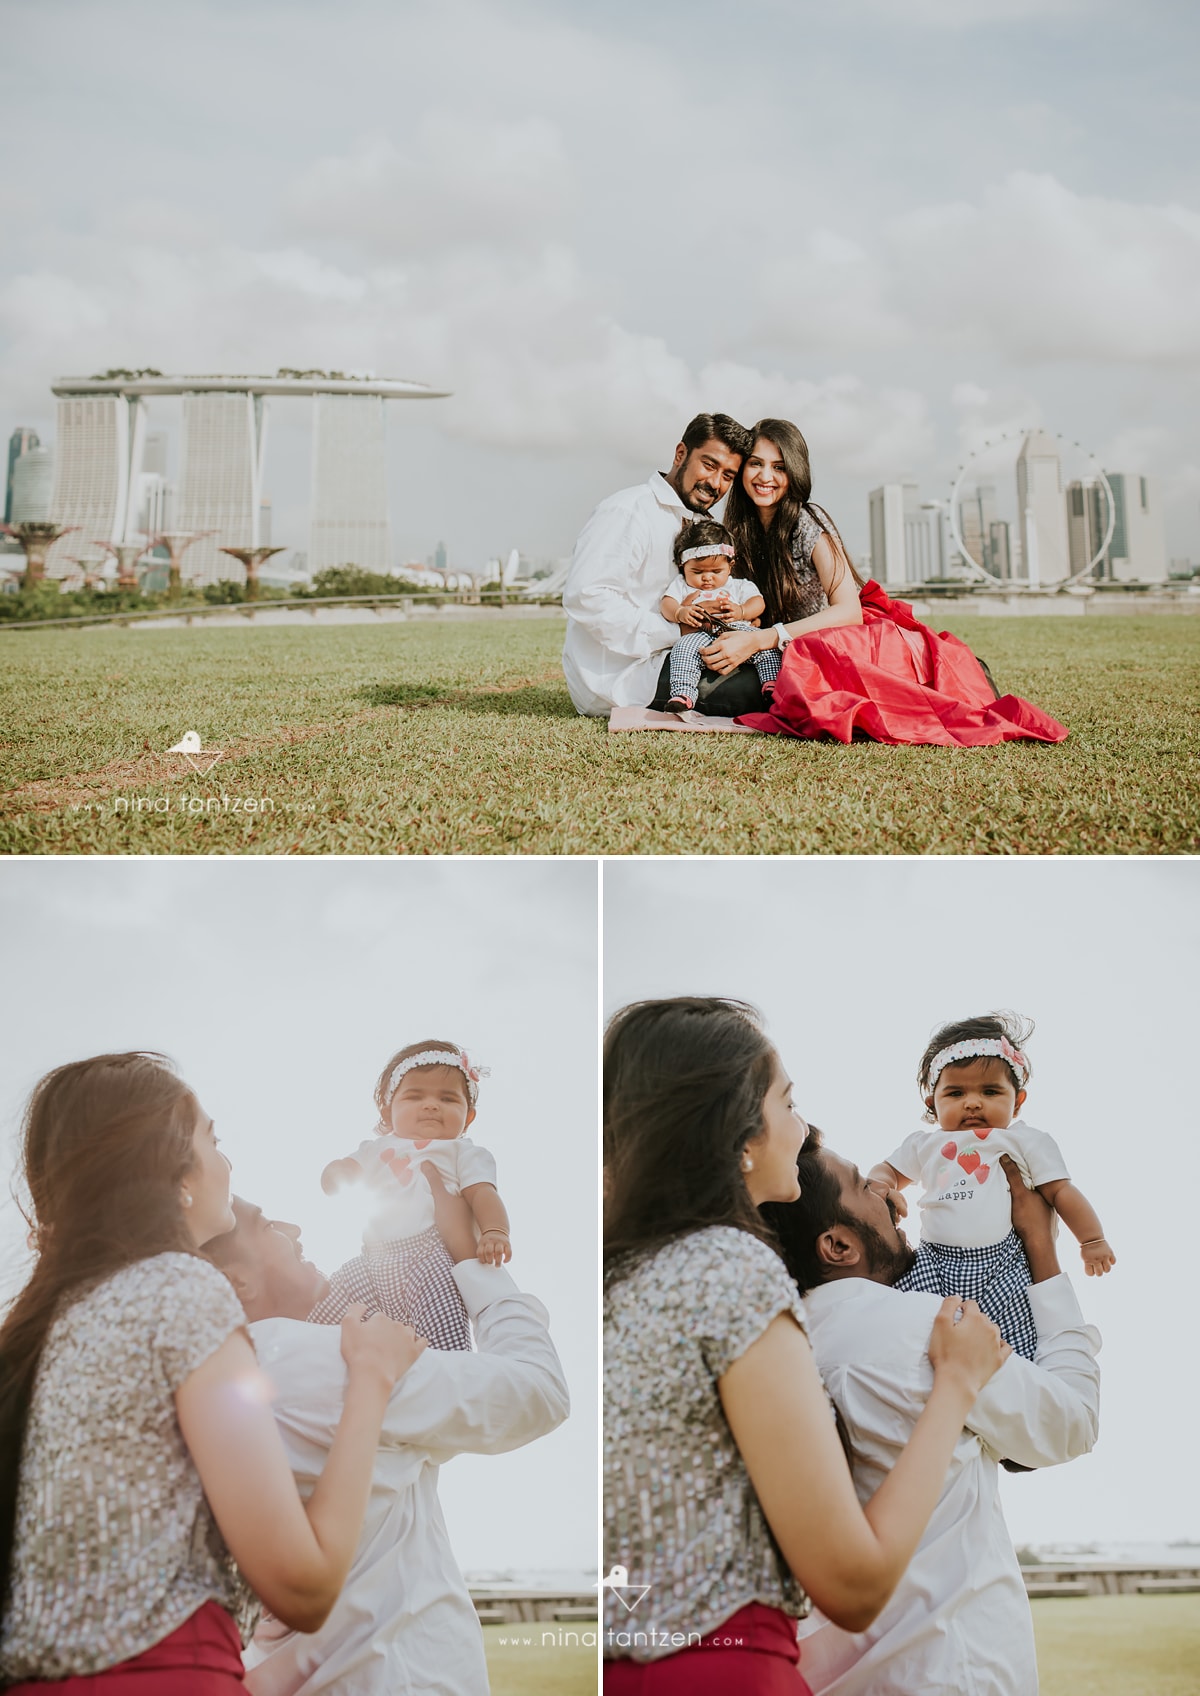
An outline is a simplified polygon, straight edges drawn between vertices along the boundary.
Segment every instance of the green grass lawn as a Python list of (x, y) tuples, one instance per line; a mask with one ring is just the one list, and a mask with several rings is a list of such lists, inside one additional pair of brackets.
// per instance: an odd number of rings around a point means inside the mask
[(1042, 1696), (1197, 1696), (1200, 1691), (1200, 1595), (1108, 1596), (1032, 1601)]
[[(252, 852), (583, 853), (1194, 853), (1200, 839), (1200, 619), (1186, 615), (954, 620), (953, 628), (990, 662), (1001, 689), (1025, 695), (1071, 727), (1064, 745), (1014, 744), (975, 750), (810, 743), (781, 738), (608, 732), (603, 722), (577, 717), (557, 664), (564, 626), (559, 619), (318, 627), (53, 630), (0, 633), (0, 740), (6, 794), (0, 808), (0, 848), (7, 852), (228, 853)], [(163, 752), (189, 728), (224, 755), (205, 777)]]
[[(597, 1623), (558, 1626), (549, 1620), (515, 1625), (487, 1625), (483, 1627), (491, 1696), (594, 1696), (598, 1689)], [(584, 1640), (590, 1633), (590, 1647)]]

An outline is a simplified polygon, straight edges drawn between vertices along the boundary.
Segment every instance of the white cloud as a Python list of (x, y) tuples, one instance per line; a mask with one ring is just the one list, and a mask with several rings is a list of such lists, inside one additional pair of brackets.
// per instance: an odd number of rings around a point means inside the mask
[(1115, 364), (1175, 364), (1200, 361), (1200, 316), (1196, 280), (1200, 272), (1200, 213), (1178, 205), (1153, 205), (1078, 194), (1050, 175), (1017, 171), (983, 190), (977, 200), (919, 205), (890, 221), (870, 246), (821, 231), (801, 252), (766, 261), (758, 277), (759, 312), (754, 335), (803, 352), (816, 347), (892, 349), (921, 344), (1027, 362), (1075, 360)]
[(1200, 266), (1200, 214), (1178, 206), (1156, 206), (1078, 194), (1048, 175), (1018, 172), (984, 191), (977, 204), (930, 205), (892, 223), (885, 238), (895, 297), (909, 321), (960, 346), (995, 349), (1014, 359), (1160, 363), (1200, 359), (1200, 313), (1195, 280)]
[(296, 228), (301, 234), (344, 237), (363, 251), (386, 254), (420, 254), (450, 246), (505, 248), (554, 231), (569, 207), (573, 180), (559, 128), (540, 115), (505, 121), (475, 115), (461, 108), (430, 111), (418, 121), (411, 142), (402, 148), (384, 135), (366, 139), (348, 155), (322, 158), (306, 168), (287, 196), (287, 209)]

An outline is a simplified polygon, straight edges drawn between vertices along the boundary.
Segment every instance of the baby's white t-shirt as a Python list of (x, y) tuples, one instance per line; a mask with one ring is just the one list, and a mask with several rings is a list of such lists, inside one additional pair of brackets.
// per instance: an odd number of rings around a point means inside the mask
[(999, 1161), (1002, 1154), (1010, 1155), (1030, 1187), (1070, 1178), (1058, 1146), (1050, 1136), (1018, 1119), (1005, 1128), (974, 1127), (956, 1133), (932, 1126), (912, 1132), (887, 1159), (896, 1171), (924, 1186), (919, 1204), (922, 1240), (960, 1247), (985, 1247), (1002, 1241), (1011, 1229), (1011, 1203), (1007, 1179)]
[[(699, 591), (698, 598), (700, 602), (725, 595), (738, 607), (762, 593), (750, 579), (731, 577), (717, 589)], [(694, 592), (693, 586), (688, 584), (682, 573), (677, 573), (664, 593), (681, 604), (688, 595)]]
[(433, 1193), (421, 1168), (423, 1161), (433, 1164), (451, 1195), (482, 1181), (496, 1185), (496, 1163), (489, 1151), (464, 1136), (453, 1139), (407, 1139), (389, 1133), (370, 1136), (353, 1153), (369, 1182), (378, 1183), (380, 1200), (365, 1234), (375, 1241), (416, 1234), (434, 1224)]

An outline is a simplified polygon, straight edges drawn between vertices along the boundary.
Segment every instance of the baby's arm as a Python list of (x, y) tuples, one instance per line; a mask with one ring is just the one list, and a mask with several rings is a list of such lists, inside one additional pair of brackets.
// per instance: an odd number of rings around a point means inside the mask
[(1115, 1265), (1115, 1255), (1104, 1236), (1100, 1220), (1092, 1205), (1078, 1188), (1067, 1179), (1038, 1186), (1040, 1193), (1048, 1200), (1079, 1242), (1086, 1275), (1103, 1275)]
[(347, 1157), (330, 1162), (321, 1174), (321, 1188), (328, 1194), (334, 1194), (347, 1183), (354, 1182), (362, 1176), (363, 1169), (358, 1160), (353, 1157)]
[(748, 622), (752, 622), (761, 618), (765, 610), (765, 599), (760, 595), (756, 595), (744, 600), (736, 610), (740, 618)]
[(705, 620), (696, 604), (699, 591), (693, 589), (680, 603), (669, 595), (664, 595), (660, 604), (660, 610), (663, 617), (669, 622), (677, 624), (682, 630), (703, 628)]
[(502, 1265), (512, 1258), (509, 1234), (509, 1220), (506, 1210), (495, 1186), (489, 1182), (478, 1182), (464, 1187), (461, 1193), (469, 1204), (481, 1234), (477, 1255), (478, 1260), (486, 1264)]
[(900, 1172), (887, 1161), (876, 1163), (867, 1176), (867, 1183), (873, 1185), (883, 1184), (886, 1189), (886, 1198), (892, 1202), (899, 1217), (907, 1217), (908, 1208), (902, 1191), (913, 1180)]

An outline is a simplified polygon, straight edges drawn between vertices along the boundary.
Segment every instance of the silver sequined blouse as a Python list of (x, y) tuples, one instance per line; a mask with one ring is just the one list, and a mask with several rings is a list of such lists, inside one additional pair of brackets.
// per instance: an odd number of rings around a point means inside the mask
[(50, 1329), (35, 1384), (20, 1471), (11, 1597), (0, 1634), (0, 1676), (3, 1680), (54, 1679), (100, 1671), (143, 1652), (178, 1628), (209, 1598), (228, 1609), (247, 1642), (259, 1609), (218, 1532), (175, 1415), (174, 1392), (247, 1319), (227, 1278), (206, 1261), (183, 1253), (163, 1253), (125, 1268), (68, 1307)]
[[(712, 1227), (677, 1240), (647, 1259), (606, 1293), (604, 1328), (605, 1572), (624, 1566), (629, 1577), (625, 1593), (605, 1588), (605, 1654), (647, 1661), (676, 1651), (671, 1634), (707, 1634), (753, 1600), (798, 1617), (809, 1611), (807, 1599), (779, 1554), (721, 1407), (716, 1383), (780, 1312), (790, 1312), (804, 1325), (803, 1305), (780, 1257), (762, 1241), (736, 1228)], [(637, 1602), (636, 1593), (649, 1584), (649, 1594)]]

